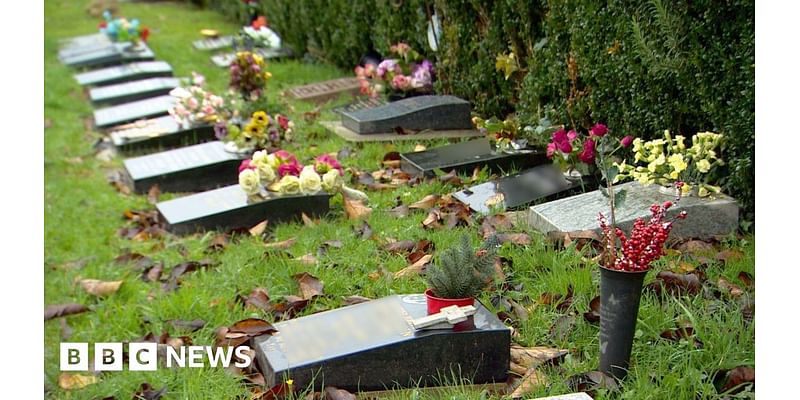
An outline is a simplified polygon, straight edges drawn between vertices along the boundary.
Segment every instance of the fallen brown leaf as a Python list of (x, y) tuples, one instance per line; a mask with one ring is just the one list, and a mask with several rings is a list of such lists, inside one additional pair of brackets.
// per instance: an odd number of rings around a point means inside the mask
[(277, 249), (284, 250), (289, 248), (296, 242), (296, 238), (293, 237), (286, 240), (277, 242), (267, 243), (264, 244), (264, 247), (268, 249)]
[(422, 199), (408, 206), (409, 208), (414, 209), (420, 209), (427, 210), (433, 208), (436, 204), (440, 197), (440, 196), (435, 194), (431, 194), (426, 196)]
[(133, 398), (135, 400), (159, 400), (165, 395), (167, 391), (167, 386), (159, 390), (155, 390), (149, 383), (142, 383), (136, 393), (134, 393)]
[(360, 240), (369, 240), (373, 237), (373, 232), (371, 227), (367, 221), (363, 221), (359, 226), (354, 227), (354, 230), (357, 236)]
[(264, 233), (266, 229), (268, 224), (268, 220), (264, 220), (256, 225), (249, 229), (249, 231), (251, 235), (256, 237), (260, 236)]
[(237, 333), (241, 333), (251, 337), (260, 336), (265, 334), (277, 332), (277, 330), (268, 322), (261, 319), (249, 318), (237, 322), (229, 327), (228, 335), (232, 336), (236, 336)]
[(742, 365), (729, 370), (723, 369), (716, 371), (713, 377), (713, 381), (718, 393), (736, 394), (742, 391), (746, 388), (745, 384), (755, 384), (755, 369), (752, 367)]
[(94, 384), (98, 382), (98, 378), (93, 375), (87, 375), (75, 373), (61, 372), (58, 377), (58, 383), (59, 387), (65, 390), (73, 390), (80, 389), (89, 385)]
[(163, 272), (163, 266), (164, 266), (163, 262), (158, 262), (151, 266), (146, 268), (141, 275), (141, 279), (146, 282), (154, 282), (160, 279)]
[(433, 256), (429, 254), (422, 257), (410, 266), (406, 267), (399, 271), (394, 274), (394, 278), (401, 278), (411, 276), (418, 275), (425, 271), (425, 267), (430, 263), (433, 257)]
[(662, 271), (657, 274), (655, 281), (647, 286), (653, 289), (657, 294), (664, 290), (671, 295), (678, 296), (685, 294), (696, 294), (700, 292), (701, 288), (701, 283), (698, 275), (693, 273), (687, 274), (680, 274), (668, 271)]
[(715, 258), (720, 261), (722, 261), (725, 265), (729, 262), (739, 260), (744, 257), (744, 253), (742, 251), (734, 249), (727, 249), (721, 251), (717, 253)]
[(270, 298), (266, 289), (262, 288), (255, 288), (249, 295), (245, 296), (237, 295), (237, 300), (244, 304), (245, 308), (260, 310), (269, 312), (273, 309), (270, 303)]
[(501, 233), (496, 235), (498, 240), (502, 243), (509, 242), (518, 245), (522, 245), (526, 246), (531, 244), (531, 237), (526, 233)]
[(158, 203), (159, 197), (161, 193), (159, 186), (158, 184), (151, 186), (151, 187), (148, 191), (147, 199), (150, 204), (154, 205)]
[(345, 297), (343, 301), (345, 305), (353, 305), (371, 301), (372, 299), (365, 297), (357, 295), (350, 295), (352, 296)]
[(561, 349), (544, 347), (523, 347), (512, 343), (510, 350), (511, 352), (511, 363), (523, 368), (526, 370), (537, 367), (543, 364), (557, 361), (564, 357), (569, 351), (565, 349)]
[(304, 273), (298, 274), (292, 276), (298, 283), (300, 290), (302, 298), (308, 300), (312, 299), (323, 294), (323, 285), (321, 281), (317, 278), (305, 272)]
[(116, 293), (119, 289), (123, 282), (124, 281), (102, 281), (94, 279), (84, 279), (79, 282), (83, 290), (89, 294), (100, 297), (104, 297)]
[(343, 196), (343, 199), (345, 211), (349, 219), (355, 220), (367, 218), (371, 215), (372, 209), (368, 207), (360, 200), (356, 200), (350, 199), (346, 196)]
[(384, 250), (390, 253), (398, 253), (409, 252), (413, 250), (417, 243), (412, 240), (402, 240), (394, 242), (384, 245), (383, 248)]
[(356, 396), (348, 391), (334, 387), (329, 386), (325, 388), (323, 393), (325, 400), (356, 400)]
[(403, 218), (407, 217), (410, 213), (410, 209), (409, 206), (405, 205), (400, 205), (396, 207), (395, 207), (389, 211), (390, 215), (396, 218)]
[(548, 379), (543, 373), (535, 369), (531, 369), (521, 379), (520, 383), (510, 395), (511, 399), (518, 399), (523, 397), (537, 389), (548, 385)]
[(717, 285), (722, 292), (726, 293), (735, 298), (740, 296), (745, 293), (738, 285), (732, 283), (723, 277), (718, 277)]
[(304, 211), (301, 215), (302, 220), (305, 226), (308, 227), (313, 227), (317, 225)]
[(753, 288), (754, 284), (754, 277), (749, 273), (745, 271), (740, 271), (738, 275), (738, 279), (744, 284), (746, 288), (751, 289)]
[(583, 314), (586, 321), (592, 323), (598, 323), (600, 320), (600, 296), (596, 296), (590, 301), (589, 306), (589, 311)]
[(193, 332), (198, 330), (202, 328), (206, 325), (206, 321), (199, 319), (192, 320), (172, 320), (166, 321), (174, 328), (178, 330), (187, 330)]
[(219, 252), (225, 249), (228, 245), (230, 240), (228, 235), (224, 233), (220, 233), (215, 235), (207, 247), (206, 251), (211, 252)]
[(71, 315), (77, 314), (89, 311), (87, 307), (81, 304), (71, 303), (66, 304), (62, 304), (45, 306), (44, 314), (44, 320), (46, 321), (55, 318)]

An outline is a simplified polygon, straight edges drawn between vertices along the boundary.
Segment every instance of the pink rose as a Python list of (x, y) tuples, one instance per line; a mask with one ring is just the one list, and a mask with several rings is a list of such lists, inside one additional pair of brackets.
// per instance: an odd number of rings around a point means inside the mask
[(284, 176), (289, 175), (299, 176), (303, 168), (296, 160), (289, 163), (280, 164), (278, 168), (278, 173), (280, 177)]
[(571, 153), (573, 149), (568, 138), (568, 133), (562, 128), (552, 133), (552, 141), (557, 149), (564, 153)]
[(256, 169), (256, 167), (255, 166), (251, 164), (251, 160), (250, 159), (246, 159), (241, 162), (241, 163), (238, 170), (241, 173), (243, 170), (248, 169)]
[(583, 150), (579, 155), (579, 159), (583, 162), (590, 165), (594, 163), (595, 159), (595, 144), (594, 140), (588, 139), (584, 142)]
[(354, 70), (355, 74), (358, 78), (362, 79), (366, 78), (366, 75), (365, 68), (360, 66), (356, 66)]
[(597, 123), (590, 129), (590, 136), (602, 137), (603, 136), (607, 134), (608, 130), (608, 129), (605, 124)]
[(375, 76), (376, 72), (376, 65), (371, 63), (369, 63), (365, 65), (364, 69), (364, 73), (366, 77), (370, 78)]
[(194, 110), (198, 108), (199, 104), (198, 100), (196, 98), (192, 97), (188, 99), (187, 104), (187, 105), (190, 110)]
[(298, 163), (298, 162), (295, 156), (287, 151), (283, 150), (279, 150), (273, 153), (278, 159), (282, 164), (285, 163)]
[(574, 142), (577, 138), (578, 134), (574, 130), (570, 130), (567, 134), (567, 137), (570, 143)]
[(630, 135), (623, 137), (620, 142), (620, 144), (624, 147), (629, 147), (632, 143), (634, 139), (634, 137)]
[(411, 84), (411, 82), (409, 78), (404, 75), (400, 74), (396, 75), (395, 75), (393, 79), (392, 78), (391, 86), (396, 89), (401, 90), (405, 90), (409, 88)]
[(556, 150), (556, 146), (555, 144), (551, 142), (552, 143), (548, 143), (547, 147), (546, 154), (548, 158), (552, 158)]
[(289, 124), (290, 120), (286, 117), (282, 115), (278, 114), (277, 119), (278, 123), (283, 130), (287, 130), (289, 128)]
[(324, 174), (332, 169), (335, 169), (339, 171), (340, 175), (343, 175), (343, 170), (341, 164), (334, 158), (326, 154), (324, 154), (315, 158), (315, 171), (319, 174)]

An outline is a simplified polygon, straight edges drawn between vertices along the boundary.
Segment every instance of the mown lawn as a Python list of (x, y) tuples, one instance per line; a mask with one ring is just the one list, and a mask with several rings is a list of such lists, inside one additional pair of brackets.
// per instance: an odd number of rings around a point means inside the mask
[[(152, 210), (146, 196), (123, 195), (106, 182), (106, 174), (121, 165), (121, 157), (107, 163), (94, 158), (92, 144), (99, 134), (85, 130), (84, 120), (91, 117), (91, 106), (72, 76), (76, 72), (60, 64), (56, 57), (59, 39), (93, 33), (99, 21), (84, 11), (84, 3), (64, 0), (50, 0), (45, 3), (45, 117), (49, 125), (45, 131), (45, 304), (74, 303), (88, 304), (92, 311), (66, 318), (72, 332), (67, 341), (93, 343), (131, 341), (148, 333), (190, 336), (195, 345), (212, 345), (215, 329), (249, 317), (273, 319), (268, 313), (244, 309), (235, 298), (264, 287), (273, 299), (299, 293), (292, 275), (307, 272), (323, 281), (325, 296), (314, 300), (300, 315), (343, 306), (345, 296), (358, 295), (374, 298), (400, 293), (421, 292), (426, 288), (421, 277), (395, 278), (391, 275), (409, 264), (405, 257), (381, 250), (388, 240), (431, 240), (439, 250), (449, 246), (467, 231), (478, 245), (481, 226), (428, 230), (421, 225), (427, 213), (419, 210), (399, 219), (388, 212), (400, 202), (408, 205), (430, 194), (448, 194), (456, 187), (436, 181), (389, 190), (368, 192), (373, 212), (367, 221), (373, 232), (371, 240), (361, 240), (355, 230), (363, 224), (346, 218), (340, 197), (333, 200), (331, 213), (313, 227), (298, 223), (271, 226), (265, 238), (239, 234), (221, 251), (206, 250), (216, 234), (132, 241), (118, 237), (125, 210)], [(716, 370), (755, 363), (754, 323), (745, 323), (740, 305), (742, 296), (755, 296), (751, 288), (736, 301), (727, 293), (715, 296), (712, 290), (683, 297), (643, 295), (630, 374), (620, 393), (608, 395), (600, 390), (598, 398), (710, 399), (719, 397), (711, 379)], [(519, 290), (486, 293), (481, 299), (489, 306), (492, 295), (512, 298), (529, 309), (528, 319), (516, 321), (516, 342), (524, 346), (548, 346), (569, 349), (571, 353), (556, 367), (542, 367), (549, 383), (530, 393), (531, 398), (570, 392), (565, 378), (596, 369), (598, 361), (598, 328), (581, 316), (599, 290), (597, 267), (574, 247), (559, 250), (538, 233), (530, 232), (530, 245), (503, 244), (500, 254), (510, 260), (504, 274)], [(206, 399), (249, 398), (249, 391), (238, 378), (219, 368), (161, 370), (154, 372), (111, 372), (100, 375), (99, 382), (74, 391), (59, 389), (59, 343), (63, 341), (61, 325), (56, 318), (45, 323), (45, 392), (52, 399), (130, 398), (142, 383), (168, 388), (167, 398)], [(170, 62), (177, 76), (188, 76), (192, 70), (204, 74), (211, 88), (221, 91), (227, 83), (227, 72), (212, 65), (208, 53), (192, 49), (201, 28), (212, 27), (227, 33), (235, 32), (239, 25), (214, 13), (180, 3), (125, 3), (121, 4), (122, 14), (138, 18), (152, 30), (150, 45), (159, 59)], [(298, 125), (296, 141), (284, 147), (304, 158), (348, 148), (350, 155), (343, 164), (368, 171), (378, 170), (385, 152), (412, 150), (417, 143), (349, 145), (314, 122), (305, 122), (303, 116), (314, 106), (284, 100), (278, 93), (292, 86), (351, 74), (326, 65), (288, 61), (272, 63), (269, 95), (278, 110), (288, 114)], [(702, 254), (676, 251), (658, 263), (655, 270), (704, 268), (707, 288), (716, 288), (720, 277), (744, 286), (736, 277), (743, 271), (754, 275), (754, 237), (731, 237), (719, 243), (717, 249), (733, 249), (724, 262), (715, 259), (717, 250), (710, 250), (705, 267), (697, 260)], [(124, 251), (141, 253), (165, 265), (165, 277), (173, 266), (188, 260), (212, 259), (217, 265), (183, 276), (182, 286), (173, 292), (165, 292), (159, 283), (144, 283), (134, 265), (113, 262)], [(119, 292), (101, 300), (85, 293), (75, 281), (85, 278), (124, 282)], [(679, 324), (690, 323), (703, 346), (697, 349), (691, 341), (672, 342), (659, 338), (660, 333)], [(574, 288), (573, 304), (565, 310), (537, 303), (542, 293), (566, 293), (569, 286)], [(458, 387), (425, 398), (481, 398), (481, 392)], [(165, 321), (204, 319), (206, 326), (195, 332), (177, 330)], [(297, 238), (287, 252), (266, 252), (264, 243)], [(561, 333), (553, 334), (551, 328), (566, 315), (575, 316)], [(317, 251), (328, 240), (342, 240), (342, 247)], [(311, 253), (319, 260), (310, 265), (295, 258)], [(327, 105), (320, 119), (333, 117)], [(433, 147), (445, 141), (430, 141), (422, 144)], [(394, 398), (406, 398), (408, 393), (397, 393)]]

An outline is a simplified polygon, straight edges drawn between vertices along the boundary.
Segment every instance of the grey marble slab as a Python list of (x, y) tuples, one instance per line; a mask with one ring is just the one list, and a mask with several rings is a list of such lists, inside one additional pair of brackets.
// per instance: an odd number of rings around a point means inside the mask
[(83, 86), (101, 86), (154, 77), (167, 77), (172, 76), (173, 72), (172, 68), (167, 62), (161, 61), (142, 61), (99, 69), (76, 74), (74, 77), (79, 84)]
[(89, 98), (95, 104), (116, 104), (134, 101), (156, 96), (168, 94), (171, 90), (181, 85), (181, 81), (179, 78), (165, 77), (156, 77), (93, 88), (89, 90)]
[(444, 95), (429, 95), (412, 97), (388, 103), (384, 105), (350, 112), (346, 111), (341, 113), (342, 125), (347, 128), (359, 134), (367, 134), (391, 132), (399, 128), (407, 130), (445, 130), (472, 129), (469, 102), (454, 96)]
[(168, 114), (169, 109), (174, 105), (176, 100), (173, 96), (167, 95), (160, 96), (107, 107), (95, 110), (94, 113), (95, 126), (100, 129), (104, 129), (112, 126), (134, 121), (139, 119), (159, 116)]

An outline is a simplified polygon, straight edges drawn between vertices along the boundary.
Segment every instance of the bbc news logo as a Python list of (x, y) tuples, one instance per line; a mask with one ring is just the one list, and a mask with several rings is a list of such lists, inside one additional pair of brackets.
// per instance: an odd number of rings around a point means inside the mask
[[(249, 346), (240, 346), (235, 348), (226, 348), (207, 346), (183, 346), (176, 348), (165, 345), (164, 362), (167, 368), (177, 367), (184, 368), (205, 368), (207, 360), (209, 366), (227, 368), (232, 364), (238, 368), (247, 368), (253, 363)], [(128, 371), (154, 371), (158, 369), (158, 343), (128, 343)], [(60, 344), (60, 371), (88, 371), (90, 358), (89, 343), (68, 342)], [(123, 371), (123, 343), (94, 343), (93, 370), (98, 371)]]

